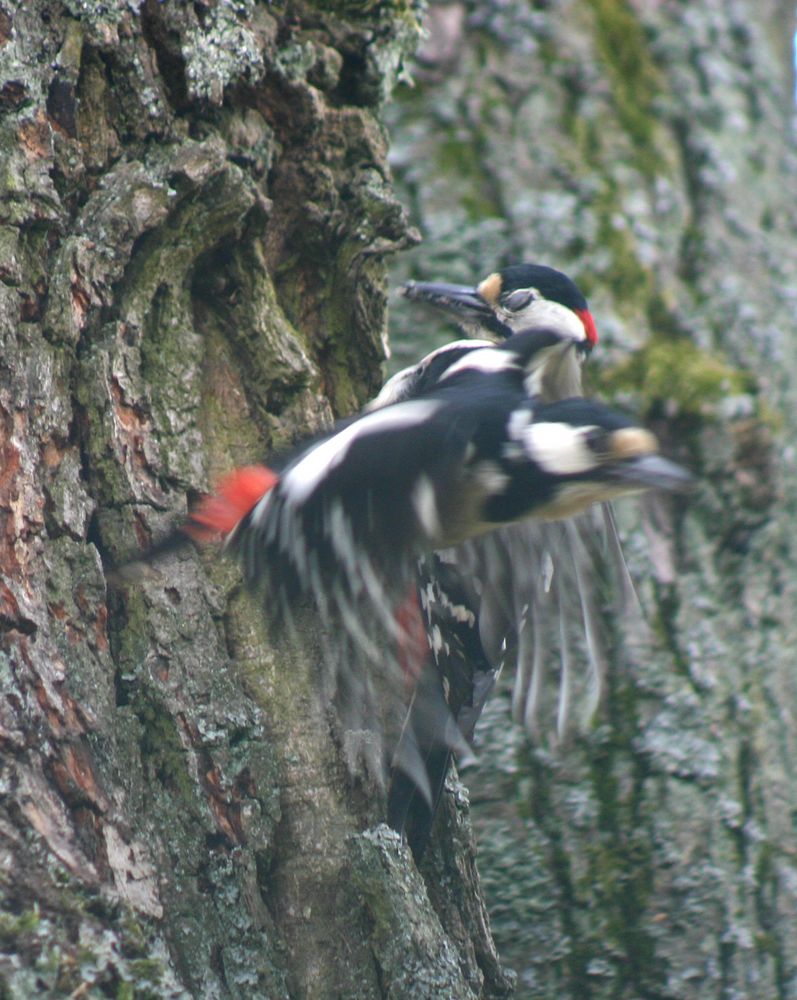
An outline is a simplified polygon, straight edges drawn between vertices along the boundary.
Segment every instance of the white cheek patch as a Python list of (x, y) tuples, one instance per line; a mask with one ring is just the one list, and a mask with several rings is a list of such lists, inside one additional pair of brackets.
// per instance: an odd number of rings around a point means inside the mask
[[(533, 396), (539, 395), (544, 398), (558, 399), (581, 395), (581, 369), (582, 359), (572, 347), (573, 343), (571, 340), (564, 349), (551, 352), (545, 365), (534, 369), (524, 381), (524, 388), (528, 395)], [(546, 386), (550, 387), (546, 394)]]
[(284, 474), (281, 480), (282, 493), (287, 500), (294, 503), (302, 503), (313, 493), (328, 472), (343, 462), (353, 442), (362, 437), (379, 432), (399, 430), (418, 425), (431, 418), (442, 404), (436, 401), (423, 401), (419, 400), (401, 403), (369, 413), (332, 437), (314, 447)]
[(557, 302), (543, 298), (533, 300), (523, 309), (517, 312), (507, 314), (506, 321), (515, 332), (534, 326), (549, 327), (562, 332), (576, 342), (586, 341), (587, 337), (583, 322), (571, 309)]
[(523, 433), (523, 444), (528, 456), (546, 472), (556, 475), (567, 475), (587, 472), (599, 465), (596, 455), (590, 450), (585, 437), (594, 428), (588, 427), (573, 428), (570, 424), (538, 422), (530, 424)]
[(571, 340), (565, 340), (560, 343), (537, 352), (531, 360), (531, 364), (523, 383), (526, 394), (531, 397), (541, 395), (544, 379), (553, 371), (561, 371), (568, 358), (572, 358), (580, 376), (580, 365), (575, 359)]

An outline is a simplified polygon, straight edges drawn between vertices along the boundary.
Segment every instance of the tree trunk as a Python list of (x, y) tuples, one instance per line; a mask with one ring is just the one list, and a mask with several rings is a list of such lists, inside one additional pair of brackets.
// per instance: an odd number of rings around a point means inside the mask
[[(348, 780), (328, 714), (314, 692), (313, 629), (304, 652), (273, 645), (233, 566), (188, 550), (165, 559), (140, 586), (112, 586), (107, 567), (165, 534), (219, 474), (359, 406), (379, 385), (385, 321), (384, 257), (414, 240), (390, 186), (381, 116), (402, 61), (417, 40), (417, 12), (409, 2), (125, 4), (3, 0), (0, 9), (0, 121), (3, 155), (0, 279), (0, 552), (2, 840), (0, 979), (4, 996), (484, 998), (508, 993), (480, 901), (464, 791), (453, 784), (421, 879), (399, 840), (383, 827), (380, 795)], [(568, 748), (533, 747), (510, 726), (504, 696), (490, 705), (475, 788), (482, 865), (502, 956), (521, 973), (517, 997), (797, 997), (795, 584), (795, 457), (787, 428), (795, 410), (795, 177), (791, 3), (510, 2), (433, 5), (413, 89), (394, 113), (395, 170), (427, 242), (400, 260), (395, 275), (470, 280), (513, 258), (560, 264), (587, 290), (603, 338), (592, 364), (595, 390), (646, 415), (669, 452), (699, 472), (702, 487), (686, 505), (625, 503), (620, 512), (629, 559), (658, 642), (639, 656), (617, 622), (618, 655), (605, 712), (595, 729)], [(400, 307), (394, 315), (398, 349), (422, 350), (407, 334), (433, 325)]]
[[(414, 71), (416, 85), (389, 113), (397, 188), (425, 242), (396, 261), (393, 277), (471, 281), (506, 263), (528, 260), (562, 266), (588, 293), (602, 339), (589, 365), (591, 390), (642, 415), (660, 435), (664, 451), (694, 469), (701, 483), (689, 502), (618, 503), (626, 550), (656, 643), (642, 652), (629, 649), (635, 625), (621, 622), (608, 702), (592, 731), (566, 747), (534, 746), (509, 721), (508, 691), (493, 700), (481, 728), (480, 768), (468, 771), (479, 843), (478, 857), (501, 957), (519, 973), (518, 998), (797, 998), (797, 683), (795, 679), (797, 484), (792, 434), (797, 398), (797, 340), (795, 333), (797, 170), (794, 135), (793, 4), (554, 0), (435, 4)], [(390, 320), (396, 353), (414, 356), (450, 335), (410, 303), (398, 302)]]
[(132, 4), (4, 0), (0, 12), (2, 175), (0, 560), (2, 807), (0, 992), (5, 996), (466, 998), (506, 993), (478, 891), (464, 803), (448, 805), (446, 852), (431, 855), (446, 879), (435, 887), (435, 910), (406, 850), (382, 825), (383, 801), (347, 778), (330, 719), (314, 688), (314, 629), (303, 652), (272, 644), (257, 606), (243, 592), (236, 568), (187, 549), (164, 559), (139, 586), (113, 584), (107, 568), (164, 536), (185, 514), (187, 501), (233, 465), (252, 461), (362, 404), (381, 384), (386, 301), (384, 257), (415, 239), (390, 188), (381, 113), (403, 60), (418, 38), (417, 13), (410, 2), (313, 4), (218, 0)]

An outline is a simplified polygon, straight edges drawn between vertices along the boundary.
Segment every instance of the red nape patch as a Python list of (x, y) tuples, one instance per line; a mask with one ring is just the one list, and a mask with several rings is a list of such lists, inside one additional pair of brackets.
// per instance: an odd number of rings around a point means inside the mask
[(429, 647), (425, 624), (418, 597), (417, 588), (412, 584), (405, 599), (396, 609), (395, 620), (399, 630), (398, 660), (404, 676), (408, 693), (412, 691), (419, 678), (425, 662), (429, 654)]
[(598, 340), (598, 335), (595, 323), (591, 313), (588, 309), (576, 309), (575, 311), (583, 323), (585, 330), (587, 339), (590, 345), (594, 347)]
[(183, 531), (196, 541), (205, 542), (218, 535), (227, 536), (242, 518), (248, 514), (262, 497), (276, 485), (280, 476), (266, 466), (247, 466), (232, 471), (220, 483), (215, 494), (206, 497), (190, 515), (188, 523), (183, 527)]

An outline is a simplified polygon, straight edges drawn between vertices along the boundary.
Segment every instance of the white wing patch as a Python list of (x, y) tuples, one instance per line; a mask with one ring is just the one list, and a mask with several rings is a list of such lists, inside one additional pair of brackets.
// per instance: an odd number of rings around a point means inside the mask
[(412, 393), (412, 389), (423, 370), (423, 363), (403, 369), (387, 380), (376, 397), (367, 404), (366, 409), (369, 412), (403, 400)]
[(252, 513), (252, 522), (254, 526), (260, 528), (264, 523), (274, 491), (270, 490), (257, 503)]
[(433, 360), (442, 354), (459, 349), (466, 348), (473, 350), (484, 348), (492, 348), (496, 345), (491, 341), (482, 339), (462, 339), (453, 341), (447, 343), (441, 347), (434, 350), (424, 357), (417, 367), (426, 367)]
[(529, 457), (545, 471), (555, 475), (565, 475), (586, 472), (594, 468), (599, 464), (594, 453), (589, 448), (586, 439), (587, 434), (595, 428), (589, 426), (576, 428), (564, 423), (538, 422), (529, 424), (523, 432), (523, 444)]
[(507, 432), (510, 438), (514, 441), (522, 440), (525, 431), (531, 422), (533, 415), (532, 410), (526, 406), (514, 410), (510, 415), (507, 425)]
[(461, 371), (477, 371), (485, 373), (497, 372), (514, 368), (518, 368), (517, 360), (511, 352), (498, 349), (492, 344), (491, 346), (469, 352), (448, 368), (440, 379), (441, 382), (455, 374)]
[(483, 460), (478, 463), (475, 467), (475, 473), (477, 481), (488, 496), (496, 495), (501, 493), (506, 489), (510, 482), (510, 478), (500, 467), (495, 461)]
[(437, 401), (420, 400), (401, 403), (371, 412), (328, 439), (315, 446), (284, 474), (281, 480), (282, 493), (289, 502), (300, 503), (306, 501), (329, 471), (341, 463), (354, 441), (361, 437), (378, 432), (398, 430), (420, 424), (429, 419), (443, 405)]
[(416, 382), (420, 379), (427, 367), (439, 356), (465, 348), (470, 352), (494, 346), (491, 341), (483, 340), (464, 339), (448, 343), (426, 355), (418, 364), (404, 368), (390, 378), (383, 386), (379, 393), (366, 407), (366, 411), (372, 411), (394, 403), (402, 401), (411, 394)]
[(428, 476), (422, 474), (418, 479), (411, 493), (412, 503), (419, 521), (429, 540), (441, 538), (442, 532), (434, 486)]

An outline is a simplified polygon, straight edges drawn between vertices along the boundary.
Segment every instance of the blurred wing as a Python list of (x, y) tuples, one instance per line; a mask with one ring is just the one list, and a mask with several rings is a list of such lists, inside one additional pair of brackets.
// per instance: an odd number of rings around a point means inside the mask
[(437, 485), (453, 475), (438, 453), (441, 437), (446, 433), (451, 463), (456, 465), (472, 431), (466, 420), (453, 421), (447, 409), (438, 402), (411, 401), (371, 413), (305, 450), (279, 474), (279, 479), (232, 532), (228, 545), (242, 561), (249, 586), (260, 591), (268, 618), (299, 643), (310, 622), (323, 636), (323, 661), (317, 687), (337, 706), (344, 752), (353, 771), (363, 770), (380, 783), (389, 766), (408, 775), (426, 801), (432, 796), (423, 758), (429, 747), (448, 749), (464, 745), (444, 700), (431, 686), (408, 729), (407, 706), (430, 654), (417, 591), (417, 552), (426, 547), (437, 520)]
[[(469, 580), (483, 658), (494, 675), (506, 664), (514, 665), (513, 716), (538, 738), (553, 726), (559, 739), (564, 738), (571, 727), (584, 728), (594, 716), (605, 691), (611, 640), (610, 611), (619, 616), (639, 608), (609, 505), (603, 505), (565, 522), (522, 522), (463, 544), (443, 554), (450, 576), (454, 566), (463, 580)], [(483, 700), (474, 695), (476, 712), (483, 706)]]

